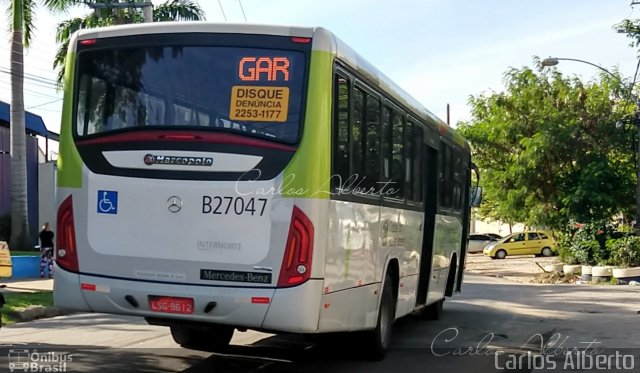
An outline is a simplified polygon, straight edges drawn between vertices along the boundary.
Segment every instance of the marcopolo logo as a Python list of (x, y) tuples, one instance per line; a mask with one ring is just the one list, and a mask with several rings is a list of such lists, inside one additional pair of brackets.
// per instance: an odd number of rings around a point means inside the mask
[(213, 162), (213, 158), (207, 157), (174, 156), (162, 155), (146, 154), (143, 159), (144, 163), (149, 166), (156, 165), (171, 165), (194, 166), (212, 166)]
[(11, 349), (8, 354), (9, 366), (9, 372), (66, 372), (68, 367), (67, 364), (73, 361), (73, 355), (67, 352), (39, 352), (36, 350), (31, 351), (27, 349)]

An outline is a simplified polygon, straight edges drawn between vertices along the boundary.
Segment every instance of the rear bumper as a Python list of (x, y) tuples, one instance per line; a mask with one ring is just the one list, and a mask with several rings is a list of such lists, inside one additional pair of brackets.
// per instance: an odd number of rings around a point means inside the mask
[[(283, 289), (242, 288), (183, 285), (135, 281), (74, 274), (59, 267), (55, 267), (54, 302), (59, 308), (80, 311), (131, 315), (145, 317), (231, 325), (237, 327), (271, 330), (277, 332), (312, 333), (317, 331), (323, 280), (311, 280), (299, 286)], [(148, 299), (150, 295), (194, 298), (194, 313), (187, 315), (155, 312), (150, 310)], [(252, 303), (253, 298), (268, 298), (270, 303)], [(217, 303), (209, 312), (205, 312), (205, 308), (211, 302)], [(90, 289), (84, 291), (80, 284), (91, 284)]]

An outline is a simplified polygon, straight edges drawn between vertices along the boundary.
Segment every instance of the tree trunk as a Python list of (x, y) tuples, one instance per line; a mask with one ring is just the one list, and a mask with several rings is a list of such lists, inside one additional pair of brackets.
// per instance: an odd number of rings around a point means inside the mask
[(13, 27), (12, 31), (10, 60), (11, 76), (11, 88), (10, 133), (11, 199), (12, 197), (11, 209), (12, 213), (11, 234), (9, 245), (11, 250), (23, 250), (32, 248), (29, 232), (28, 219), (26, 145), (25, 118), (23, 88), (24, 67), (23, 62), (23, 0), (13, 0)]

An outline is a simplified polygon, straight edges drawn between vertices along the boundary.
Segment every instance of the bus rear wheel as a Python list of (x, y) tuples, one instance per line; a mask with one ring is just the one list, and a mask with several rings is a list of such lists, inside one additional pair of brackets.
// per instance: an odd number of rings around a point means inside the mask
[(170, 328), (172, 336), (175, 342), (183, 347), (191, 349), (213, 352), (226, 348), (229, 344), (234, 334), (234, 328), (230, 326), (220, 325), (201, 325), (195, 326), (175, 325), (171, 325)]
[(394, 321), (395, 321), (396, 301), (394, 286), (395, 281), (391, 275), (387, 274), (385, 277), (380, 303), (376, 328), (373, 331), (367, 332), (362, 336), (366, 348), (361, 349), (365, 354), (365, 358), (369, 360), (378, 361), (385, 358), (391, 339), (391, 333)]

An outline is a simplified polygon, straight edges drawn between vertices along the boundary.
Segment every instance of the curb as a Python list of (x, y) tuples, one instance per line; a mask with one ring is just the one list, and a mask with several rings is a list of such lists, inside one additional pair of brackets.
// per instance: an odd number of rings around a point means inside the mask
[(31, 306), (19, 311), (11, 311), (6, 314), (16, 323), (26, 322), (36, 320), (38, 319), (51, 318), (68, 314), (72, 312), (65, 312), (56, 307), (52, 306)]

